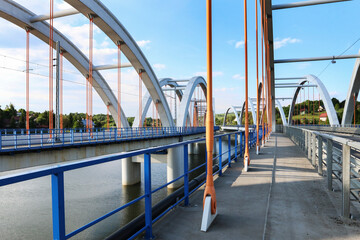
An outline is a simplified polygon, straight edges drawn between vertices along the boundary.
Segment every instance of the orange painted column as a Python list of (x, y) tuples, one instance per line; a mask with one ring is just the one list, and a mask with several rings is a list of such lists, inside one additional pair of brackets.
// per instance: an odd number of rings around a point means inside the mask
[(248, 58), (247, 39), (247, 0), (244, 0), (244, 38), (245, 58), (245, 144), (244, 163), (244, 167), (247, 161), (248, 166), (249, 164), (250, 166), (249, 146), (249, 127), (248, 108)]
[(30, 31), (27, 27), (26, 32), (26, 126), (27, 134), (29, 134), (29, 128), (30, 130), (29, 123), (29, 33)]
[(258, 71), (259, 73), (258, 66), (258, 5), (257, 0), (255, 0), (255, 10), (256, 32), (256, 81), (257, 103), (257, 111), (256, 116), (257, 114), (256, 121), (257, 140), (256, 142), (257, 152), (258, 155), (260, 149), (259, 138), (259, 127), (260, 121), (259, 116), (260, 108), (259, 103), (260, 105), (259, 92), (259, 84)]
[(212, 102), (212, 42), (212, 0), (207, 0), (206, 10), (207, 16), (206, 28), (207, 30), (207, 97), (206, 99), (207, 103), (206, 126), (206, 134), (207, 168), (206, 186), (204, 191), (203, 206), (205, 203), (205, 199), (207, 196), (211, 196), (211, 213), (214, 214), (216, 213), (216, 207), (217, 203), (216, 200), (216, 196), (213, 178), (213, 159), (214, 131), (214, 124)]
[(54, 4), (54, 0), (50, 0), (50, 17), (49, 36), (49, 128), (50, 138), (52, 138), (53, 120), (53, 24)]

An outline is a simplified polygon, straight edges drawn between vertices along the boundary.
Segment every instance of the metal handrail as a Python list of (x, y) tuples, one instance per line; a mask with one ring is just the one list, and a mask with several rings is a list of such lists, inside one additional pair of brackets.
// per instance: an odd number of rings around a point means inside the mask
[[(159, 216), (152, 220), (150, 225), (146, 225), (130, 238), (134, 238), (142, 232), (152, 228), (152, 224), (162, 217), (166, 213), (181, 202), (184, 201), (186, 206), (189, 202), (189, 195), (202, 185), (204, 182), (194, 189), (189, 192), (189, 182), (188, 175), (195, 170), (188, 170), (188, 144), (205, 141), (205, 137), (199, 139), (191, 140), (157, 147), (129, 152), (112, 154), (105, 156), (97, 157), (69, 163), (64, 163), (51, 167), (47, 167), (33, 171), (0, 177), (0, 187), (17, 183), (50, 175), (51, 179), (53, 228), (53, 232), (60, 233), (60, 239), (68, 239), (99, 222), (145, 198), (145, 217), (152, 219), (152, 207), (151, 202), (152, 194), (157, 191), (184, 177), (184, 197), (180, 199)], [(145, 185), (145, 194), (117, 208), (68, 234), (65, 233), (65, 225), (64, 190), (64, 172), (86, 167), (105, 163), (125, 158), (137, 156), (144, 155), (144, 180), (148, 181)], [(151, 178), (149, 177), (151, 173), (151, 154), (171, 148), (183, 146), (184, 154), (184, 174), (170, 182), (167, 183), (154, 190), (151, 189)], [(238, 154), (242, 154), (244, 147), (243, 140), (239, 144), (239, 152), (236, 144), (232, 149), (230, 143), (228, 151), (222, 153), (222, 138), (228, 136), (229, 139), (231, 135), (239, 135), (242, 140), (243, 133), (239, 131), (237, 132), (215, 135), (214, 138), (218, 140), (219, 148), (219, 170), (213, 174), (222, 175), (223, 168), (230, 165), (232, 160), (236, 161)], [(235, 150), (233, 158), (230, 153), (227, 163), (223, 166), (222, 156), (232, 151), (230, 150)], [(256, 133), (252, 132), (249, 141), (252, 142), (256, 141)], [(263, 134), (261, 130), (259, 138), (262, 138)]]

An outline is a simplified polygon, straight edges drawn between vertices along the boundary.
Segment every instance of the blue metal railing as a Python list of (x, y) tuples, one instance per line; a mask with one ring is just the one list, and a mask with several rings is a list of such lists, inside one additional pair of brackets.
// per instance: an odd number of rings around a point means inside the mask
[[(89, 160), (61, 164), (54, 167), (49, 167), (33, 171), (7, 176), (0, 177), (0, 187), (46, 176), (51, 176), (52, 205), (53, 233), (53, 239), (66, 239), (70, 238), (101, 221), (145, 198), (145, 226), (129, 238), (131, 239), (135, 238), (144, 231), (146, 239), (152, 237), (152, 225), (169, 211), (183, 201), (186, 207), (189, 203), (189, 195), (191, 194), (203, 185), (205, 181), (189, 192), (189, 174), (206, 165), (206, 162), (190, 170), (188, 166), (188, 144), (205, 141), (205, 137), (200, 139), (192, 140), (153, 148), (92, 158)], [(144, 174), (145, 194), (115, 209), (70, 233), (66, 234), (65, 223), (64, 181), (64, 172), (105, 163), (130, 157), (138, 156), (139, 155), (144, 155)], [(151, 188), (152, 184), (151, 179), (151, 154), (171, 148), (183, 146), (184, 156), (184, 174), (173, 180), (153, 190)], [(213, 173), (221, 176), (224, 166), (223, 156), (228, 154), (228, 160), (226, 164), (231, 168), (231, 160), (237, 161), (237, 157), (242, 155), (244, 148), (244, 133), (239, 131), (231, 133), (216, 135), (214, 138), (218, 140), (219, 148), (219, 154), (212, 159), (219, 159), (219, 170)], [(184, 196), (154, 219), (152, 215), (152, 194), (166, 187), (170, 184), (182, 178), (184, 179)], [(256, 131), (250, 131), (249, 140), (250, 147), (256, 143)], [(222, 152), (222, 138), (227, 137), (229, 142), (227, 151)], [(231, 148), (231, 135), (235, 135), (235, 146)], [(259, 133), (259, 139), (263, 137), (262, 129)], [(240, 134), (240, 141), (238, 144), (237, 137)], [(232, 151), (235, 152), (232, 158)]]
[[(117, 142), (134, 140), (160, 138), (165, 137), (192, 135), (191, 134), (205, 133), (205, 127), (143, 127), (141, 128), (112, 128), (74, 129), (55, 129), (51, 130), (47, 129), (31, 129), (27, 131), (26, 129), (0, 129), (0, 152), (7, 152), (48, 148), (64, 147), (82, 145)], [(216, 131), (220, 129), (217, 126), (213, 128)]]

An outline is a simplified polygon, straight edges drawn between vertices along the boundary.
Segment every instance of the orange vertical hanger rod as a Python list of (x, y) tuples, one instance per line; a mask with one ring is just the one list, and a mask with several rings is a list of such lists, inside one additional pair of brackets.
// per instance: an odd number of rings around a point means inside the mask
[(256, 124), (257, 138), (256, 145), (257, 149), (257, 153), (259, 153), (260, 148), (259, 139), (259, 125), (260, 121), (259, 117), (260, 105), (259, 107), (260, 102), (259, 95), (259, 84), (258, 71), (259, 73), (258, 64), (258, 7), (257, 0), (255, 0), (255, 12), (256, 30), (256, 85), (257, 103)]
[[(118, 124), (118, 128), (121, 128), (122, 124), (121, 123), (121, 42), (118, 42), (117, 47), (118, 51), (118, 62), (117, 77), (118, 83), (117, 100), (117, 112), (118, 112), (117, 116)], [(121, 133), (121, 131), (118, 132)]]
[(50, 138), (52, 138), (53, 120), (53, 24), (54, 4), (54, 0), (50, 0), (50, 14), (49, 39), (49, 126)]
[(28, 29), (26, 29), (26, 126), (27, 134), (29, 134), (29, 127), (30, 129), (29, 122), (29, 34), (30, 30)]
[(206, 23), (207, 41), (207, 96), (206, 100), (207, 102), (206, 125), (206, 131), (207, 165), (207, 170), (206, 185), (204, 193), (203, 206), (205, 203), (205, 199), (207, 196), (211, 196), (211, 213), (214, 214), (216, 213), (216, 207), (217, 203), (216, 200), (216, 196), (213, 178), (213, 159), (214, 131), (214, 125), (212, 103), (212, 0), (206, 0), (206, 13), (207, 19)]
[(59, 90), (60, 96), (60, 129), (63, 129), (63, 54), (61, 51), (60, 56), (60, 92)]
[(246, 163), (247, 164), (250, 165), (249, 146), (249, 128), (248, 107), (248, 59), (247, 38), (247, 0), (244, 0), (244, 38), (245, 58), (245, 144), (244, 163), (244, 167)]

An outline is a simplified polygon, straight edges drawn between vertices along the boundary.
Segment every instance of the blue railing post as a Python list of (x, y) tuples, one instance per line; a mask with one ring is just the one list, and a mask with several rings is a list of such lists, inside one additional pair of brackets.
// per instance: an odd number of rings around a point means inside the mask
[(64, 189), (64, 176), (63, 172), (58, 172), (60, 173), (56, 173), (52, 174), (51, 178), (52, 186), (52, 207), (53, 229), (53, 239), (56, 239), (61, 240), (65, 239), (65, 222)]
[(70, 129), (70, 140), (73, 145), (74, 142), (74, 129)]
[(235, 132), (235, 162), (237, 162), (237, 152), (238, 146), (237, 135)]
[(152, 205), (151, 184), (151, 157), (149, 153), (145, 153), (147, 154), (144, 154), (144, 172), (145, 192), (145, 223), (146, 229), (145, 238), (147, 239), (151, 239), (153, 238), (152, 231)]
[(115, 129), (115, 137), (114, 138), (116, 142), (117, 140), (117, 133), (118, 129), (116, 127)]
[(43, 147), (43, 130), (41, 128), (41, 147)]
[(222, 176), (222, 137), (219, 137), (219, 159), (218, 157), (219, 161), (218, 159), (219, 163), (219, 176)]
[(188, 144), (185, 144), (184, 147), (184, 195), (185, 199), (184, 201), (184, 205), (187, 206), (189, 205), (189, 185), (188, 164)]
[(228, 167), (231, 168), (231, 136), (229, 133), (228, 138)]
[(31, 136), (30, 131), (28, 135), (27, 133), (28, 146), (30, 149), (31, 145)]
[(16, 130), (13, 130), (14, 140), (14, 148), (17, 149), (17, 135)]

